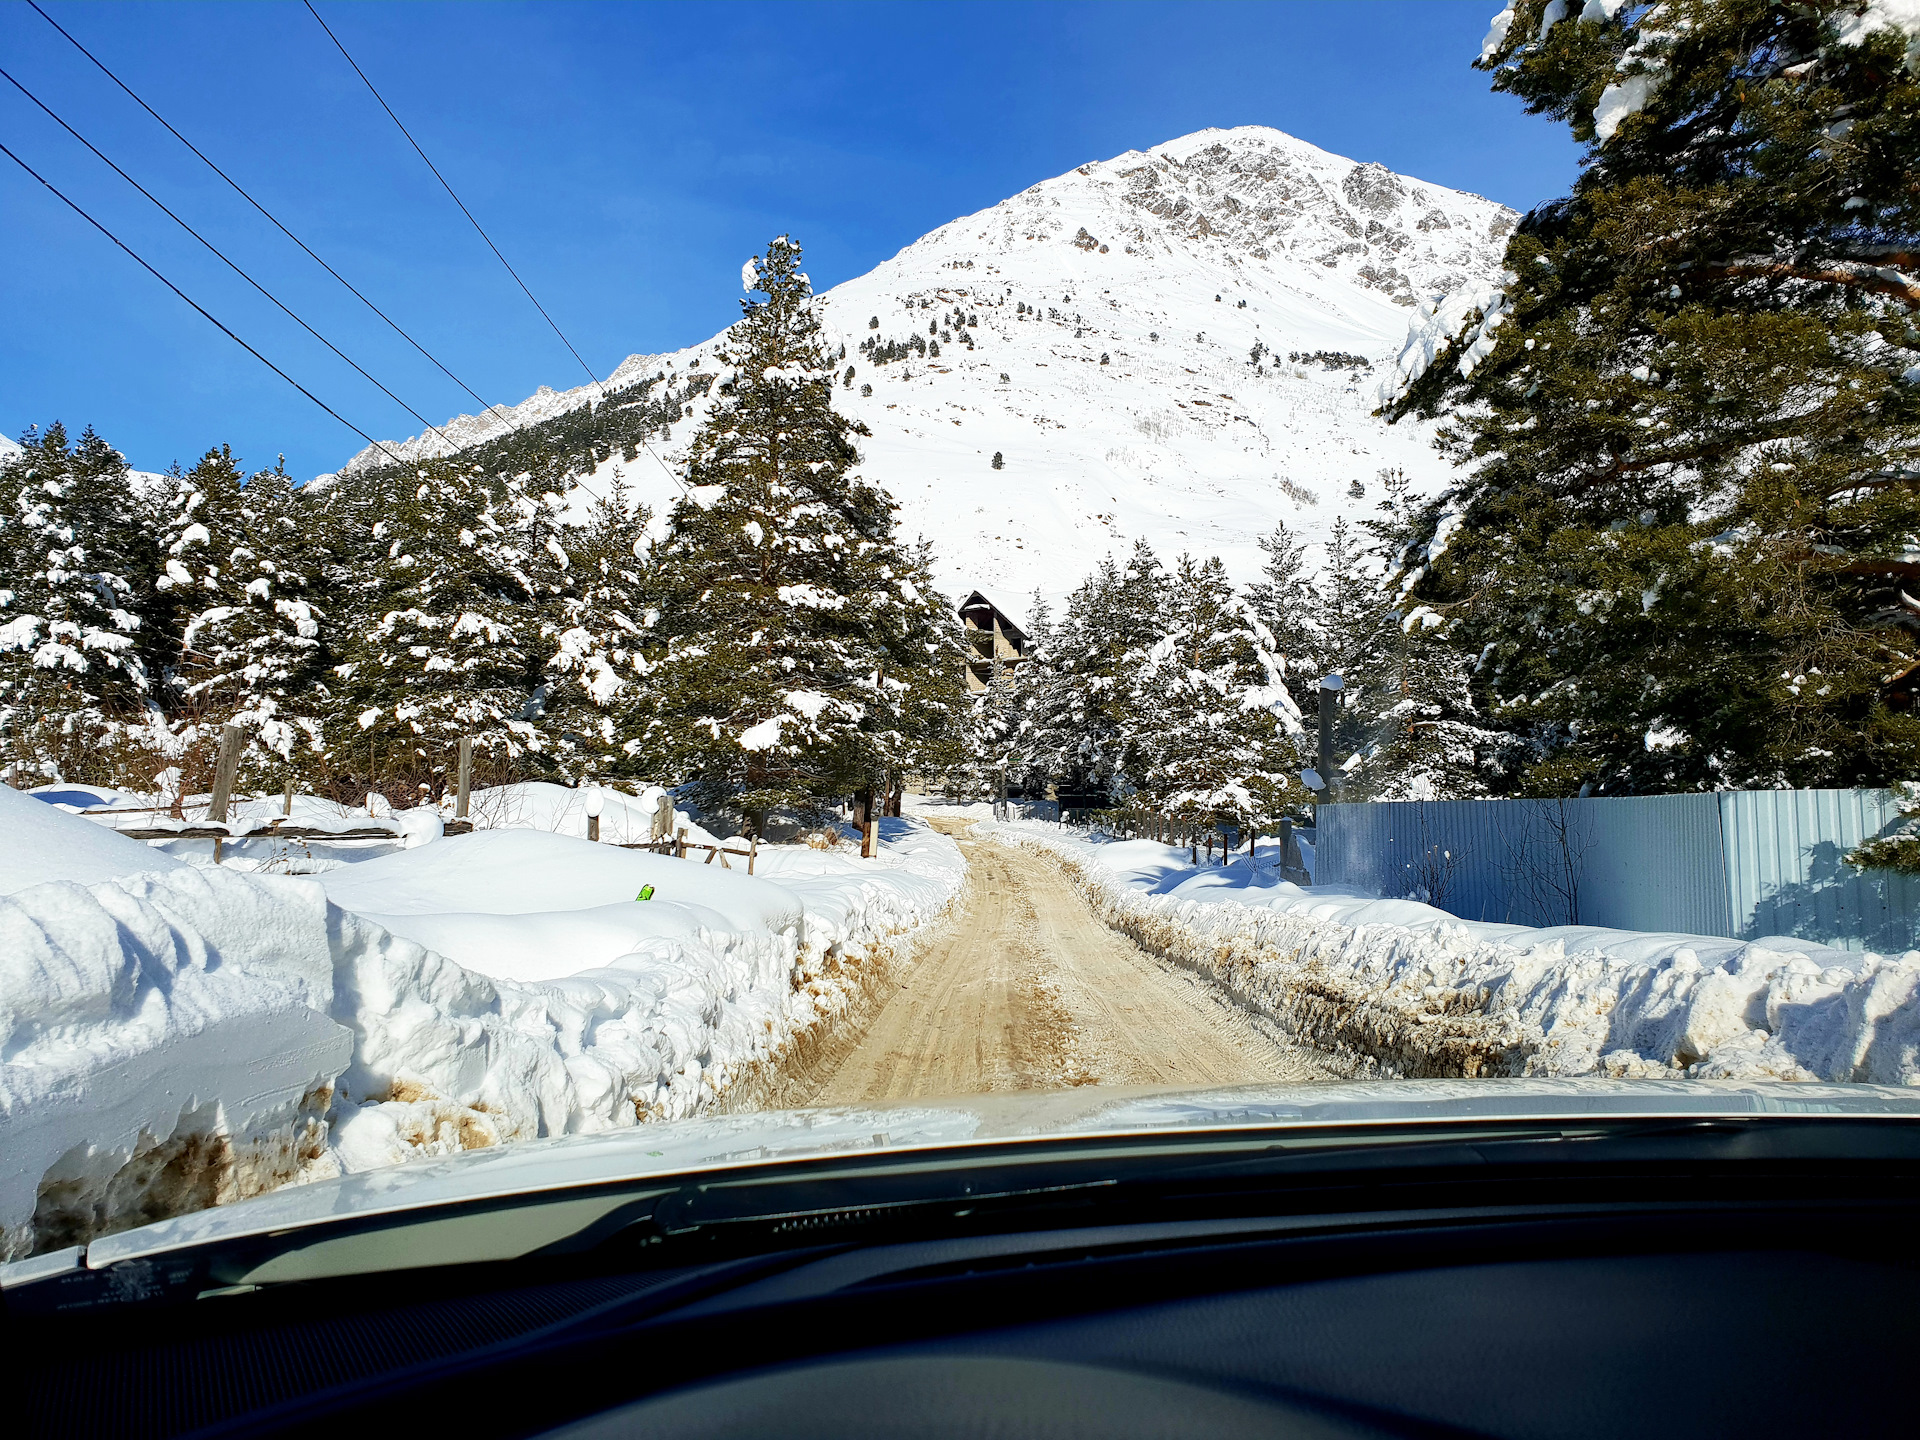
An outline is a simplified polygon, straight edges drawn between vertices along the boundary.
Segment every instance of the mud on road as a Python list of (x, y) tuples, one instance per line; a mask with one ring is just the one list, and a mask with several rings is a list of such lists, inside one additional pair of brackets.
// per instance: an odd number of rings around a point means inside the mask
[(1102, 923), (1052, 863), (1027, 850), (965, 838), (968, 822), (942, 821), (936, 827), (959, 836), (970, 874), (954, 918), (807, 1103), (824, 1105), (1095, 1085), (1201, 1085), (1310, 1081), (1337, 1077), (1314, 1053), (1291, 1042), (1273, 1025), (1237, 1006), (1207, 979), (1156, 959)]

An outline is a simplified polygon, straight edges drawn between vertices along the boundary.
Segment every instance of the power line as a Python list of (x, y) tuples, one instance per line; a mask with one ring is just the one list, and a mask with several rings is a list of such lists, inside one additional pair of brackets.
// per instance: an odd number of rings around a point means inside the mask
[[(506, 427), (502, 436), (524, 432), (525, 427), (514, 415), (511, 407), (489, 403), (417, 340), (403, 327), (360, 291), (231, 176), (182, 134), (99, 58), (41, 8), (36, 0), (27, 0), (33, 9), (82, 55), (269, 222), (418, 352), (471, 397), (480, 408), (482, 416), (499, 421)], [(142, 193), (227, 264), (310, 333), (385, 393), (430, 431), (440, 437), (449, 447), (449, 453), (458, 453), (459, 448), (453, 440), (418, 412), (401, 401), (370, 375), (304, 322), (196, 232), (75, 131), (9, 75), (8, 79), (46, 113)], [(605, 387), (560, 330), (504, 257), (407, 130), (338, 39), (309, 3), (310, 12), (391, 118), (485, 241), (583, 369), (604, 398), (606, 394)], [(673, 483), (684, 491), (687, 486), (644, 437), (640, 437), (639, 443)], [(368, 438), (368, 443), (399, 463), (404, 463), (383, 445)], [(603, 498), (579, 476), (574, 481), (596, 498)]]
[(372, 447), (380, 450), (397, 464), (404, 463), (381, 443), (346, 419), (246, 342), (169, 280), (85, 210), (42, 176), (1, 142), (0, 151), (107, 238), (173, 293), (263, 364)]
[(0, 67), (0, 78), (4, 78), (99, 159), (291, 319), (450, 446), (454, 443), (419, 412), (402, 400), (361, 366), (299, 316), (84, 137), (8, 72)]
[[(603, 400), (607, 397), (605, 386), (565, 335), (438, 169), (321, 16), (310, 0), (302, 1), (353, 70), (472, 225), (476, 231), (599, 391)], [(684, 491), (688, 488), (643, 437), (639, 443), (675, 484)], [(592, 495), (592, 489), (576, 478)]]
[[(100, 60), (40, 7), (36, 0), (28, 0), (29, 4), (60, 34), (137, 104), (159, 123), (275, 227), (476, 402), (484, 414), (496, 413), (496, 409), (321, 257), (243, 187), (187, 139)], [(515, 428), (509, 418), (508, 427)]]
[(587, 364), (459, 197), (337, 37), (326, 24), (310, 0), (304, 0), (306, 7), (394, 123), (495, 255), (605, 398), (605, 390), (595, 372)]

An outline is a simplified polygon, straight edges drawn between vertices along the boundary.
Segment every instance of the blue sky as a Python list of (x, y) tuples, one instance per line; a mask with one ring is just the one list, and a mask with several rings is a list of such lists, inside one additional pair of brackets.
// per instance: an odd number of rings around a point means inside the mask
[[(1578, 157), (1563, 129), (1527, 115), (1470, 66), (1497, 0), (1310, 4), (356, 4), (315, 3), (589, 363), (603, 375), (629, 353), (668, 351), (708, 337), (736, 317), (740, 262), (781, 231), (800, 239), (820, 289), (863, 272), (927, 231), (1067, 169), (1211, 126), (1268, 124), (1345, 155), (1524, 208), (1566, 191)], [(573, 386), (585, 378), (300, 4), (41, 4), (191, 140), (490, 401), (518, 402), (538, 385)], [(0, 160), (0, 264), (7, 300), (0, 356), (0, 429), (16, 437), (29, 423), (91, 424), (141, 468), (160, 469), (225, 442), (256, 467), (284, 453), (297, 477), (332, 469), (362, 443), (194, 313), (4, 157)], [(273, 230), (23, 3), (0, 6), (0, 64), (396, 394), (434, 421), (473, 407), (467, 397)], [(358, 426), (381, 438), (418, 432), (412, 418), (293, 325), (2, 81), (0, 139), (220, 319)]]

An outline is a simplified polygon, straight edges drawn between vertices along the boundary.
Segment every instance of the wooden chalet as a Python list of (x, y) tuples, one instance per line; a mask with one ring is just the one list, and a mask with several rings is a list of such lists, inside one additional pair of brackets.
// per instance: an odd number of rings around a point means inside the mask
[(988, 690), (997, 670), (1016, 666), (1028, 657), (1030, 646), (1026, 633), (979, 592), (975, 590), (957, 609), (964, 626), (964, 640), (967, 650), (967, 688), (971, 693)]

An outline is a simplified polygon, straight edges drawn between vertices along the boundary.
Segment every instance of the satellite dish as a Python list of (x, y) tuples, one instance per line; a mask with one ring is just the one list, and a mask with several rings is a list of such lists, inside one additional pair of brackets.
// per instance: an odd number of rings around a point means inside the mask
[(1317, 771), (1311, 768), (1300, 771), (1300, 777), (1303, 783), (1311, 790), (1319, 791), (1325, 788), (1324, 781)]

